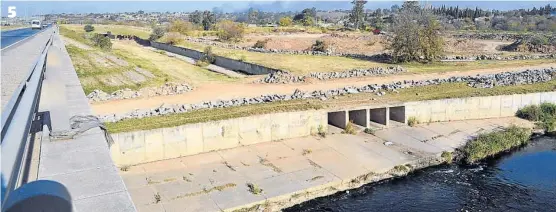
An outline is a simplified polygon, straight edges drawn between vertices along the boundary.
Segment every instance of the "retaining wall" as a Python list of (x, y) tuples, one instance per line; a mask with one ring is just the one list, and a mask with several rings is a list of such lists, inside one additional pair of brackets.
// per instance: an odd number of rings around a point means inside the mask
[(110, 147), (113, 160), (117, 166), (131, 165), (187, 156), (205, 152), (259, 143), (306, 136), (317, 133), (320, 126), (327, 130), (327, 113), (323, 110), (311, 110), (309, 111), (293, 112), (269, 114), (203, 123), (191, 124), (174, 127), (112, 134), (114, 144)]
[(419, 122), (433, 122), (457, 120), (476, 119), (504, 117), (514, 116), (518, 109), (530, 104), (539, 104), (545, 102), (549, 102), (556, 103), (556, 92), (546, 92), (542, 93), (519, 94), (498, 96), (475, 97), (433, 100), (413, 102), (408, 102), (404, 104), (406, 109), (405, 112), (406, 117), (416, 117)]
[[(266, 67), (259, 65), (241, 61), (219, 56), (215, 55), (215, 60), (214, 64), (216, 65), (230, 70), (242, 72), (242, 73), (252, 75), (262, 75), (272, 73), (281, 70)], [(190, 49), (157, 42), (151, 42), (152, 47), (170, 52), (184, 56), (192, 58), (196, 60), (200, 59), (203, 55), (203, 53), (199, 51)]]

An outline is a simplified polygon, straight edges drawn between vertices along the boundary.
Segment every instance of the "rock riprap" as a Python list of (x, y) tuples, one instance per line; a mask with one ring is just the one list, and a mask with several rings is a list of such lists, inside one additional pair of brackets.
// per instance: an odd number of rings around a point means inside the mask
[(128, 99), (136, 98), (141, 97), (147, 97), (167, 95), (172, 95), (185, 93), (194, 89), (186, 84), (171, 83), (167, 83), (159, 87), (153, 87), (143, 88), (139, 90), (124, 89), (115, 91), (110, 94), (105, 92), (101, 90), (95, 90), (87, 95), (88, 100), (93, 102), (113, 100)]
[(291, 83), (296, 83), (305, 82), (309, 78), (320, 80), (326, 80), (346, 78), (366, 77), (371, 76), (376, 76), (396, 74), (404, 72), (406, 70), (399, 66), (393, 66), (385, 68), (379, 67), (375, 67), (367, 69), (354, 69), (346, 71), (338, 72), (314, 72), (309, 74), (305, 76), (296, 76), (288, 72), (284, 71), (277, 71), (269, 74), (262, 78), (258, 80), (254, 81), (254, 83), (284, 84)]
[(360, 93), (374, 93), (379, 96), (385, 95), (389, 92), (393, 92), (397, 93), (400, 89), (423, 86), (436, 85), (446, 83), (466, 83), (468, 86), (478, 88), (491, 88), (499, 86), (530, 84), (544, 82), (551, 80), (556, 76), (556, 69), (552, 68), (544, 69), (528, 70), (516, 72), (508, 72), (493, 74), (461, 77), (457, 76), (439, 79), (421, 80), (407, 80), (395, 82), (387, 84), (371, 84), (360, 87), (349, 86), (343, 88), (328, 90), (318, 90), (310, 92), (306, 92), (296, 89), (293, 94), (287, 95), (269, 94), (251, 98), (240, 98), (228, 100), (223, 100), (207, 101), (195, 104), (168, 105), (164, 104), (157, 108), (151, 109), (138, 109), (128, 113), (122, 114), (111, 114), (98, 117), (104, 122), (115, 122), (127, 119), (131, 119), (157, 116), (175, 113), (183, 113), (203, 109), (222, 108), (290, 100), (303, 99), (315, 99), (326, 100), (338, 96)]

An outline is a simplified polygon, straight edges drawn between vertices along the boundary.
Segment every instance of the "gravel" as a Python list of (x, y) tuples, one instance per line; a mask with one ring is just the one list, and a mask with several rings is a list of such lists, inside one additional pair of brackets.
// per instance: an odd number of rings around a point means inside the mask
[(400, 66), (396, 66), (394, 67), (389, 67), (385, 68), (379, 67), (375, 67), (367, 69), (354, 69), (346, 71), (340, 72), (315, 72), (311, 73), (306, 76), (295, 76), (288, 72), (284, 71), (277, 71), (269, 74), (262, 78), (258, 80), (254, 81), (254, 83), (274, 83), (272, 84), (280, 83), (284, 84), (289, 83), (294, 83), (305, 82), (309, 78), (320, 80), (327, 80), (345, 78), (350, 78), (370, 76), (376, 76), (396, 74), (401, 73), (406, 71)]
[(251, 98), (239, 98), (227, 100), (221, 100), (207, 101), (195, 104), (168, 105), (164, 104), (157, 108), (151, 109), (138, 109), (128, 113), (122, 114), (111, 114), (98, 117), (104, 122), (115, 122), (127, 119), (131, 119), (157, 116), (175, 113), (183, 113), (202, 109), (221, 108), (231, 107), (290, 100), (301, 99), (316, 99), (325, 100), (339, 96), (358, 93), (373, 93), (379, 96), (387, 95), (388, 92), (398, 92), (398, 90), (406, 88), (441, 84), (446, 83), (467, 83), (468, 86), (478, 88), (492, 88), (498, 86), (502, 86), (526, 84), (530, 84), (549, 81), (556, 75), (556, 69), (555, 68), (544, 69), (528, 70), (516, 72), (508, 72), (495, 74), (471, 76), (459, 77), (452, 77), (440, 79), (422, 80), (407, 80), (386, 84), (370, 84), (365, 86), (359, 87), (350, 86), (342, 88), (329, 90), (318, 90), (310, 92), (304, 92), (297, 89), (290, 95), (269, 94)]

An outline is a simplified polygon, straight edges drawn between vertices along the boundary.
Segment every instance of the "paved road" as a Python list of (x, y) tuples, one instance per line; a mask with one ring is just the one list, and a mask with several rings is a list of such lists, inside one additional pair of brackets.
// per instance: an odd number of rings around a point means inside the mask
[[(1, 103), (2, 109), (9, 100), (18, 86), (25, 78), (38, 58), (47, 41), (50, 36), (52, 29), (49, 28), (42, 31), (45, 31), (21, 42), (16, 45), (2, 50), (0, 59), (1, 69), (1, 87)], [(4, 40), (4, 34), (2, 31), (2, 43)], [(37, 29), (34, 33), (38, 33)]]
[(24, 29), (19, 29), (6, 31), (2, 31), (1, 34), (0, 48), (2, 49), (30, 36), (34, 35), (43, 30), (34, 30), (30, 28), (22, 28)]

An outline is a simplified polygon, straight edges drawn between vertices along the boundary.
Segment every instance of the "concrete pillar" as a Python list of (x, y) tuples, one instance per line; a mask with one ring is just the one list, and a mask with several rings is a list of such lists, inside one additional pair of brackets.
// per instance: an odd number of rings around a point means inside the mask
[(338, 111), (336, 112), (329, 112), (328, 115), (328, 124), (338, 127), (344, 130), (348, 122), (348, 116), (347, 111)]
[(361, 126), (367, 128), (369, 127), (369, 122), (370, 120), (369, 113), (368, 109), (360, 109), (362, 110), (357, 110), (349, 111), (349, 120), (352, 121), (353, 121), (353, 123)]
[(389, 109), (390, 113), (389, 111), (390, 120), (391, 120), (406, 124), (406, 117), (405, 110), (405, 106), (400, 106), (398, 107), (390, 107)]
[(373, 122), (387, 126), (389, 125), (389, 108), (372, 108), (374, 109), (369, 109), (370, 116), (369, 120)]

